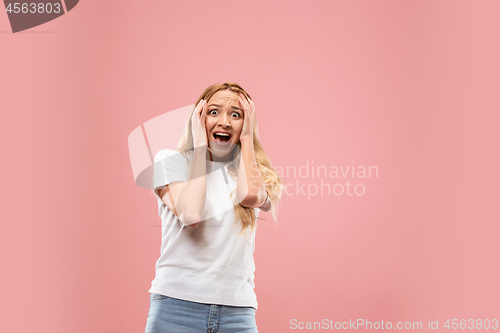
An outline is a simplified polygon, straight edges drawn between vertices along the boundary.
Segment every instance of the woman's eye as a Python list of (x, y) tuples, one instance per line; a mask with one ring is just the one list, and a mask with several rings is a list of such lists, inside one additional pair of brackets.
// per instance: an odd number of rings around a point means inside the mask
[(211, 115), (215, 114), (212, 112), (217, 112), (217, 110), (215, 109), (211, 110), (210, 110), (207, 112)]
[(235, 115), (235, 117), (240, 117), (240, 114), (236, 112), (235, 112), (231, 115)]

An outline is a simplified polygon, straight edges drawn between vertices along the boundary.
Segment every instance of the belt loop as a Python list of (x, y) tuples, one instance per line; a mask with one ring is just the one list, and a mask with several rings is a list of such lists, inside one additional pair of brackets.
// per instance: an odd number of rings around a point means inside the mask
[(209, 315), (208, 330), (209, 333), (216, 332), (218, 331), (220, 323), (220, 307), (219, 305), (211, 304), (210, 307)]

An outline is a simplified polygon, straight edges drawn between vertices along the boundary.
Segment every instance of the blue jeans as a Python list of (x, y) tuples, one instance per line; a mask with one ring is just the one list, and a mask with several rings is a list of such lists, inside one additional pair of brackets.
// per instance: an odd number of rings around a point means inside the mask
[(151, 293), (150, 298), (150, 304), (145, 333), (258, 333), (255, 318), (255, 309), (251, 307), (241, 307), (205, 304), (177, 299), (155, 293)]

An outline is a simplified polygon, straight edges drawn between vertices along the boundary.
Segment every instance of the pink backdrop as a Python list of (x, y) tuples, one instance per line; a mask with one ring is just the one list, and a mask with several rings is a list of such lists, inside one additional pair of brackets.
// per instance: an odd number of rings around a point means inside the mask
[[(499, 1), (332, 1), (158, 1), (136, 2), (86, 0), (61, 18), (13, 35), (5, 12), (0, 13), (0, 86), (2, 170), (0, 332), (143, 332), (149, 307), (149, 289), (160, 250), (160, 226), (154, 195), (134, 183), (127, 138), (136, 127), (159, 115), (194, 103), (205, 87), (215, 82), (236, 81), (249, 91), (255, 102), (262, 142), (275, 167), (283, 167), (287, 193), (283, 194), (276, 227), (269, 213), (260, 214), (270, 222), (259, 224), (256, 241), (256, 291), (259, 303), (257, 322), (260, 332), (294, 332), (292, 323), (328, 320), (341, 323), (360, 319), (376, 322), (422, 322), (425, 332), (431, 319), (443, 332), (446, 319), (500, 319), (499, 218), (498, 206), (500, 178), (499, 138)], [(311, 173), (314, 167), (377, 167), (369, 179), (339, 174), (339, 178), (290, 175), (290, 171), (308, 165)], [(325, 183), (336, 188), (336, 194), (313, 194), (315, 187)], [(347, 182), (357, 186), (358, 194), (347, 195)]]

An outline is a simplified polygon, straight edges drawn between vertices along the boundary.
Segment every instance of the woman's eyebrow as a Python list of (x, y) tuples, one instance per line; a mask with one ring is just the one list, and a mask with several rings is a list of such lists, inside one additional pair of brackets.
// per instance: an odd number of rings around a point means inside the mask
[[(219, 108), (223, 106), (219, 104), (211, 104), (209, 105), (208, 106), (208, 107), (215, 106), (215, 107), (219, 107)], [(231, 105), (231, 108), (241, 111), (242, 111), (241, 108), (238, 107), (233, 105), (232, 107)]]

